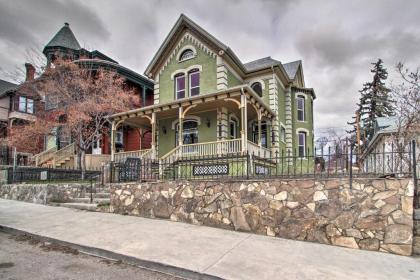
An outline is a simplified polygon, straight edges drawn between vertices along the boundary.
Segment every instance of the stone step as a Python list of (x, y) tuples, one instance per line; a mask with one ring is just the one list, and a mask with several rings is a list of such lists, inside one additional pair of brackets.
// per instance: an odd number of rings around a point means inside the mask
[(414, 237), (413, 244), (413, 254), (416, 255), (420, 255), (420, 236), (416, 236), (418, 237)]
[[(108, 198), (93, 198), (93, 202), (96, 204), (101, 205), (108, 204), (110, 203), (110, 199)], [(70, 201), (73, 203), (82, 203), (89, 204), (90, 202), (90, 197), (87, 197), (83, 198), (74, 198)]]
[[(98, 193), (93, 193), (93, 197), (96, 198), (108, 198), (110, 197), (110, 193), (108, 192), (96, 192)], [(90, 198), (90, 193), (88, 192), (86, 192), (85, 196), (86, 198)]]
[(60, 203), (59, 206), (64, 207), (76, 209), (81, 210), (92, 211), (96, 211), (98, 205), (94, 203), (93, 204), (83, 203)]

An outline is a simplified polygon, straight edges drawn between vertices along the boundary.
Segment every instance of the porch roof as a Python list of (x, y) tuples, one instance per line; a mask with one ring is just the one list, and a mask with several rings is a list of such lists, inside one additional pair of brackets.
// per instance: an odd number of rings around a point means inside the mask
[(151, 114), (154, 112), (162, 112), (186, 106), (206, 103), (214, 101), (221, 101), (228, 98), (240, 97), (242, 89), (247, 96), (247, 100), (257, 108), (262, 110), (262, 114), (269, 118), (271, 118), (276, 115), (273, 112), (254, 91), (249, 85), (245, 84), (214, 92), (196, 96), (159, 104), (152, 105), (132, 110), (111, 115), (107, 118), (111, 120), (122, 120), (140, 117)]

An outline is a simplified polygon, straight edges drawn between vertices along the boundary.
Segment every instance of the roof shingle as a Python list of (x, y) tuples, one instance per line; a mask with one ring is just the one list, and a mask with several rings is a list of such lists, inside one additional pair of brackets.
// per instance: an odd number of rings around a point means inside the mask
[(9, 82), (0, 79), (0, 97), (4, 96), (8, 91), (16, 89), (18, 86), (19, 85)]
[(81, 48), (74, 34), (70, 28), (68, 23), (65, 23), (64, 25), (51, 40), (45, 47), (45, 48), (50, 47), (62, 47), (71, 49), (75, 50), (79, 50)]

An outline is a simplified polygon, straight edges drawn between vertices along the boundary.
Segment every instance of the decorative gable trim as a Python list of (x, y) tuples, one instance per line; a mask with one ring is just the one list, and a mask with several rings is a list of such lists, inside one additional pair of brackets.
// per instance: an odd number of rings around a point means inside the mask
[(186, 41), (200, 49), (208, 55), (214, 58), (216, 58), (216, 53), (211, 50), (203, 43), (190, 33), (186, 32), (182, 38), (180, 39), (178, 43), (174, 48), (159, 71), (160, 75), (168, 65), (174, 58), (178, 57), (178, 53), (179, 55), (181, 49), (181, 45)]

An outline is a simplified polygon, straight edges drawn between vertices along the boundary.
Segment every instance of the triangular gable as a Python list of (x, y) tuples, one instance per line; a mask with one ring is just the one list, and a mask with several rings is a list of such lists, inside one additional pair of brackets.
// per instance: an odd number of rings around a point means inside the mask
[(206, 46), (208, 52), (213, 51), (216, 55), (220, 50), (224, 50), (228, 49), (227, 46), (222, 43), (210, 34), (187, 17), (182, 14), (181, 15), (169, 33), (160, 47), (147, 67), (145, 73), (147, 76), (151, 77), (156, 74), (172, 55), (179, 42), (186, 38), (188, 39), (191, 38), (199, 42), (200, 46)]

